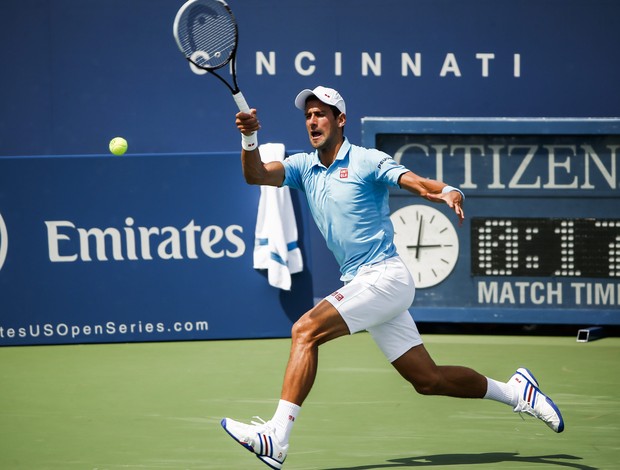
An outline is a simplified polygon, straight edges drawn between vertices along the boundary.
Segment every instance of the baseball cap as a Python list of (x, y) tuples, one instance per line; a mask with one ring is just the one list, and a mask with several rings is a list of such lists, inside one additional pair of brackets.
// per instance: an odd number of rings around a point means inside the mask
[(312, 90), (306, 88), (300, 92), (295, 99), (295, 106), (302, 111), (305, 110), (305, 104), (308, 97), (314, 96), (323, 102), (331, 106), (335, 106), (342, 113), (346, 114), (346, 107), (345, 102), (341, 95), (334, 89), (322, 86), (318, 86)]

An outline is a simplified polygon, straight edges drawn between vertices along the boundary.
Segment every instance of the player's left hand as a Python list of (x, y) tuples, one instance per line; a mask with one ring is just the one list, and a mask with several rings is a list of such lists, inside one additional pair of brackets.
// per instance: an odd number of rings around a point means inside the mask
[(450, 191), (446, 193), (428, 193), (425, 197), (429, 200), (433, 202), (446, 203), (450, 208), (454, 210), (459, 219), (459, 225), (462, 225), (464, 218), (465, 218), (463, 208), (463, 198), (461, 194), (457, 191)]

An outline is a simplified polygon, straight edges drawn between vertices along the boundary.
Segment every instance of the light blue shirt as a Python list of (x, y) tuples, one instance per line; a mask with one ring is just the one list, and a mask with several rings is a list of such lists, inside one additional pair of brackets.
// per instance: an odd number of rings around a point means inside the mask
[(368, 149), (353, 145), (345, 138), (336, 159), (328, 169), (319, 161), (318, 152), (295, 154), (284, 160), (285, 178), (283, 185), (298, 189), (305, 192), (312, 215), (329, 248), (334, 254), (340, 266), (341, 280), (348, 281), (354, 277), (360, 266), (381, 261), (396, 255), (396, 249), (393, 243), (393, 227), (389, 217), (388, 186), (397, 186), (399, 177), (408, 170), (385, 153), (375, 149)]

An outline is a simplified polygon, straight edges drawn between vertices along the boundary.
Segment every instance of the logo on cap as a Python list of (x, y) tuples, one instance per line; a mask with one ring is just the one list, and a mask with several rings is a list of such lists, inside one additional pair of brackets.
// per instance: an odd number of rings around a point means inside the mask
[(1, 270), (5, 260), (7, 252), (8, 246), (8, 236), (6, 226), (3, 218), (0, 213), (0, 270)]

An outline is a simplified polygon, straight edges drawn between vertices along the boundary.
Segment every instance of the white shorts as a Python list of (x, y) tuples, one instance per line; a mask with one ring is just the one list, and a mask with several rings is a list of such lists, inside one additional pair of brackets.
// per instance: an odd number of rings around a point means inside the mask
[(415, 295), (415, 286), (410, 273), (400, 257), (396, 256), (374, 264), (362, 266), (354, 278), (344, 286), (324, 299), (336, 308), (346, 323), (351, 334), (364, 330), (367, 330), (389, 361), (393, 362), (414, 346), (423, 343), (414, 321), (407, 309), (411, 306)]

